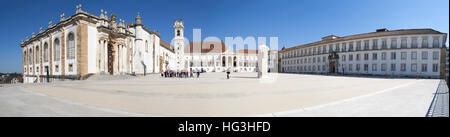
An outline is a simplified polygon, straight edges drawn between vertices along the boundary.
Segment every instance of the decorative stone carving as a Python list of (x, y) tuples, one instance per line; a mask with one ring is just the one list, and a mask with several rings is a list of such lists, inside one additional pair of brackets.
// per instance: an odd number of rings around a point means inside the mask
[(48, 25), (49, 23), (48, 28), (50, 28), (52, 27), (52, 21), (49, 21)]
[(35, 32), (32, 32), (32, 38), (35, 37)]
[(65, 20), (65, 16), (64, 18), (65, 14), (63, 12), (60, 16), (60, 21), (61, 21)]
[(39, 33), (42, 33), (43, 32), (43, 28), (41, 26), (40, 29)]
[(76, 13), (82, 12), (82, 8), (81, 10), (82, 6), (81, 4), (80, 4), (76, 6)]
[(263, 78), (267, 77), (268, 67), (268, 56), (269, 48), (265, 45), (260, 45), (258, 48), (258, 78)]

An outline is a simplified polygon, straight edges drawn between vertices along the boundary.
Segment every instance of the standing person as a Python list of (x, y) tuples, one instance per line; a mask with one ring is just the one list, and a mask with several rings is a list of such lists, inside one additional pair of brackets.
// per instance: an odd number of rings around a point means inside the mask
[(197, 73), (197, 78), (199, 78), (200, 72), (200, 71), (195, 72)]
[(193, 71), (191, 69), (190, 74), (190, 78), (194, 77), (193, 76)]
[(228, 69), (226, 73), (227, 73), (227, 79), (230, 79), (230, 72), (231, 74), (230, 69)]

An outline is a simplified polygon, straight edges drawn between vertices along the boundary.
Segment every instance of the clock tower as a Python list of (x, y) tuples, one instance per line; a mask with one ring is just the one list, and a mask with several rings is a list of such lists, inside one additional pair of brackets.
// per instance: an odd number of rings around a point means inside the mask
[(185, 63), (184, 54), (184, 22), (180, 19), (179, 19), (174, 22), (174, 37), (173, 41), (174, 45), (174, 49), (176, 57), (177, 62), (175, 62), (176, 68), (180, 70), (185, 69), (185, 66), (184, 61)]

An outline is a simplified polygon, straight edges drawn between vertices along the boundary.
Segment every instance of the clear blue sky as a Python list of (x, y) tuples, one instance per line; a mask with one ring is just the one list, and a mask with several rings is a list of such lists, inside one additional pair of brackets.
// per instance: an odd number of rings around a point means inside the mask
[(49, 21), (58, 22), (60, 13), (65, 13), (66, 17), (73, 15), (77, 4), (83, 4), (82, 9), (96, 15), (100, 15), (100, 9), (108, 10), (108, 14), (113, 13), (128, 23), (133, 22), (137, 12), (141, 12), (144, 25), (151, 30), (158, 30), (162, 40), (170, 42), (173, 35), (172, 29), (173, 21), (180, 18), (185, 21), (185, 36), (192, 40), (192, 29), (197, 28), (202, 29), (202, 36), (217, 36), (223, 40), (227, 36), (240, 36), (244, 38), (248, 36), (261, 37), (279, 37), (280, 49), (284, 44), (288, 47), (318, 41), (324, 36), (332, 34), (342, 36), (371, 32), (379, 28), (398, 29), (423, 28), (431, 28), (444, 33), (449, 33), (449, 0), (443, 0), (283, 0), (181, 0), (162, 0), (156, 1), (144, 0), (64, 0), (1, 0), (0, 17), (1, 21), (0, 30), (0, 72), (21, 72), (21, 52), (19, 44), (27, 36), (31, 37), (32, 32), (38, 33), (40, 27), (47, 28)]

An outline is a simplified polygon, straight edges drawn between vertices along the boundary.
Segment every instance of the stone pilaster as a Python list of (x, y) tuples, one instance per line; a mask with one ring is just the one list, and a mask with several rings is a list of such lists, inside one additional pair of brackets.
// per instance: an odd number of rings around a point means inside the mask
[(127, 56), (126, 65), (127, 71), (125, 72), (130, 73), (131, 73), (130, 64), (131, 53), (130, 55), (131, 51), (130, 42), (130, 38), (127, 38), (127, 47), (126, 45), (127, 49), (126, 47), (127, 51), (127, 55), (126, 58)]
[(153, 73), (155, 73), (155, 69), (156, 61), (155, 57), (156, 59), (155, 52), (155, 43), (156, 45), (155, 39), (156, 35), (154, 35), (153, 38), (153, 47), (152, 52), (153, 50), (152, 55), (153, 53), (152, 57), (153, 55), (152, 61), (153, 59), (152, 63), (153, 61), (153, 68), (152, 66), (153, 70)]
[(60, 69), (61, 71), (61, 76), (63, 81), (65, 77), (65, 56), (66, 58), (65, 49), (65, 42), (66, 44), (65, 37), (65, 31), (66, 30), (62, 29), (62, 34), (60, 42), (61, 40), (61, 54), (60, 52), (61, 56), (60, 55), (61, 63), (61, 67), (60, 65), (61, 69)]
[(52, 72), (53, 68), (52, 70), (53, 66), (53, 53), (52, 55), (53, 51), (53, 43), (52, 36), (53, 35), (49, 34), (49, 59), (48, 57), (49, 61), (48, 59), (49, 63), (49, 67), (48, 65), (49, 69), (49, 76), (52, 76), (53, 70)]
[(77, 52), (77, 73), (80, 79), (83, 80), (85, 79), (88, 73), (88, 25), (84, 23), (81, 23), (77, 24), (77, 31), (76, 38), (77, 44), (76, 42)]

